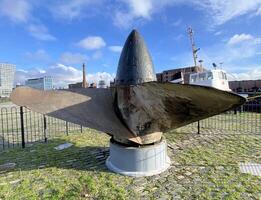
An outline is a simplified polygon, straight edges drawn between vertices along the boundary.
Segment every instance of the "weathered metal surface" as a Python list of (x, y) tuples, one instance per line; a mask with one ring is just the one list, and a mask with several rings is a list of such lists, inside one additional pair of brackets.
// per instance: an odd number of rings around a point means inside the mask
[(143, 40), (135, 29), (129, 36), (124, 46), (119, 63), (116, 80), (116, 87), (112, 89), (79, 89), (63, 91), (43, 91), (27, 88), (18, 88), (12, 93), (11, 98), (14, 103), (44, 114), (101, 131), (113, 136), (114, 140), (122, 143), (129, 144), (132, 142), (139, 144), (148, 144), (156, 142), (161, 139), (162, 133), (223, 112), (238, 106), (245, 102), (244, 98), (235, 94), (208, 87), (192, 85), (184, 85), (169, 83), (159, 83), (155, 82), (156, 78), (154, 73), (153, 66), (150, 56)]
[(82, 89), (82, 88), (70, 90), (56, 91), (43, 91), (25, 87), (19, 87), (13, 92), (11, 96), (11, 100), (17, 105), (24, 106), (34, 111), (53, 117), (77, 124), (92, 128), (112, 135), (120, 141), (125, 142), (126, 138), (134, 141), (132, 142), (141, 143), (135, 139), (133, 134), (124, 126), (115, 114), (110, 89)]
[[(152, 82), (130, 87), (117, 87), (117, 95), (118, 109), (120, 112), (120, 116), (129, 129), (137, 136), (143, 137), (149, 134), (157, 132), (165, 132), (214, 115), (221, 113), (238, 106), (245, 102), (244, 98), (233, 93), (223, 91), (208, 87), (191, 85), (185, 85), (170, 83), (161, 83)], [(146, 143), (150, 143), (156, 140), (157, 135), (153, 135), (155, 136), (145, 139)]]
[(140, 84), (144, 82), (147, 82), (156, 81), (156, 77), (154, 71), (154, 69), (151, 57), (144, 41), (140, 34), (135, 30), (133, 30), (128, 37), (126, 41), (123, 49), (121, 54), (118, 66), (116, 78), (116, 85), (135, 85)]
[(14, 103), (44, 114), (101, 131), (113, 135), (115, 140), (125, 143), (129, 140), (139, 144), (149, 144), (160, 140), (162, 133), (214, 115), (220, 113), (237, 106), (244, 102), (244, 98), (232, 93), (219, 90), (213, 88), (190, 85), (183, 85), (170, 83), (160, 84), (162, 83), (151, 82), (136, 86), (128, 87), (118, 87), (116, 93), (117, 105), (113, 100), (111, 93), (109, 89), (79, 89), (67, 91), (41, 91), (29, 88), (24, 88), (20, 87), (13, 92), (11, 98)]

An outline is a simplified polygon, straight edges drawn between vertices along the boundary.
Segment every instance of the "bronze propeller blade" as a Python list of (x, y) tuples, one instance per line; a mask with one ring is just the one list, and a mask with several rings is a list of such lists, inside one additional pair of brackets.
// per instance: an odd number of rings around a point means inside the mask
[[(17, 88), (11, 95), (11, 99), (15, 104), (26, 107), (34, 111), (50, 116), (95, 129), (106, 133), (113, 136), (117, 140), (123, 142), (127, 140), (140, 144), (152, 143), (159, 140), (161, 136), (161, 132), (165, 132), (214, 115), (236, 107), (244, 102), (244, 98), (235, 94), (208, 87), (167, 83), (148, 82), (140, 85), (128, 87), (129, 95), (126, 102), (123, 95), (127, 87), (118, 87), (116, 97), (113, 98), (110, 89), (80, 89), (56, 91), (42, 91), (30, 88), (24, 87)], [(117, 105), (114, 103), (117, 97)]]

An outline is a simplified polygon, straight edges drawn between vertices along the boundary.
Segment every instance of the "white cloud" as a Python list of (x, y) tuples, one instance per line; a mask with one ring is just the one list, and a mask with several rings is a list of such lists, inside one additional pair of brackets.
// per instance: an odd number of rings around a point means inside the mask
[(215, 36), (219, 36), (219, 35), (223, 34), (223, 31), (218, 31), (214, 33)]
[[(235, 72), (245, 70), (251, 70), (251, 66), (257, 65), (255, 57), (257, 56), (256, 54), (259, 50), (260, 47), (251, 42), (245, 42), (244, 44), (240, 45), (226, 45), (222, 44), (211, 46), (205, 49), (200, 50), (198, 58), (204, 60), (204, 61), (203, 65), (211, 69), (213, 61), (214, 62), (219, 63), (224, 62), (223, 67), (224, 69), (229, 71), (230, 72)], [(187, 55), (187, 59), (188, 57), (190, 55)]]
[(45, 69), (43, 74), (43, 70), (38, 68), (31, 69), (26, 71), (17, 69), (16, 72), (15, 82), (18, 83), (24, 84), (26, 79), (32, 78), (36, 78), (46, 76), (52, 76), (54, 79), (54, 85), (57, 87), (67, 87), (68, 83), (78, 82), (81, 81), (82, 74), (81, 71), (80, 71), (73, 67), (67, 66), (60, 64), (56, 64), (58, 65), (51, 66)]
[(123, 47), (121, 46), (110, 46), (108, 47), (110, 51), (111, 50), (113, 52), (120, 53), (121, 52)]
[(17, 69), (16, 68), (15, 77), (15, 85), (24, 85), (26, 80), (30, 78), (42, 77), (43, 76), (41, 72), (45, 71), (41, 69), (37, 68), (29, 70)]
[(232, 37), (229, 39), (228, 44), (229, 45), (233, 45), (238, 44), (243, 42), (248, 41), (254, 40), (254, 37), (253, 36), (249, 34), (244, 34), (244, 33), (242, 34), (236, 34)]
[(67, 65), (74, 64), (79, 64), (87, 61), (88, 59), (88, 57), (86, 55), (78, 53), (64, 52), (66, 53), (63, 53), (60, 57), (60, 59), (59, 59), (61, 63), (63, 63)]
[(204, 9), (204, 11), (207, 11), (209, 17), (213, 19), (213, 20), (216, 25), (220, 25), (225, 23), (239, 16), (241, 16), (247, 14), (256, 12), (256, 11), (261, 5), (261, 0), (228, 0), (230, 1), (224, 0), (194, 0), (196, 1), (191, 1), (195, 3), (194, 4), (198, 5), (200, 9)]
[[(224, 62), (223, 67), (227, 70), (231, 72), (235, 72), (241, 70), (250, 70), (252, 66), (256, 66), (258, 63), (257, 59), (259, 58), (257, 53), (261, 51), (261, 46), (259, 45), (260, 39), (253, 36), (245, 33), (246, 34), (237, 34), (233, 36), (229, 39), (223, 43), (220, 43), (203, 48), (199, 51), (198, 58), (204, 60), (204, 66), (211, 67), (213, 62), (219, 63)], [(192, 58), (188, 53), (183, 55), (177, 55), (178, 59), (186, 63), (186, 58)]]
[(95, 60), (101, 58), (103, 54), (102, 53), (101, 51), (97, 51), (93, 53), (92, 58), (93, 59)]
[(121, 8), (117, 8), (113, 17), (114, 24), (120, 27), (127, 28), (131, 26), (137, 19), (150, 20), (152, 17), (152, 15), (158, 12), (167, 7), (173, 6), (182, 5), (190, 6), (201, 11), (205, 13), (207, 18), (211, 20), (211, 25), (220, 25), (225, 23), (237, 17), (248, 14), (254, 13), (258, 13), (261, 6), (261, 0), (199, 0), (160, 0), (162, 1), (154, 0), (145, 0), (141, 1), (133, 0), (121, 0), (126, 7)]
[[(63, 65), (64, 64), (55, 64), (57, 65), (50, 66), (43, 70), (44, 69), (35, 68), (27, 71), (17, 69), (16, 74), (15, 82), (18, 83), (24, 84), (25, 80), (29, 79), (30, 78), (34, 78), (46, 76), (52, 76), (54, 81), (54, 86), (57, 88), (61, 87), (63, 88), (67, 88), (68, 84), (72, 83), (81, 82), (82, 80), (82, 71), (75, 68), (75, 67)], [(94, 83), (98, 84), (99, 80), (105, 80), (106, 84), (109, 85), (110, 81), (114, 80), (115, 74), (110, 74), (106, 72), (96, 72), (98, 73), (90, 74), (87, 73), (87, 82), (90, 83)]]
[(182, 21), (182, 19), (178, 19), (178, 20), (172, 23), (172, 27), (173, 26), (177, 27), (181, 25)]
[(31, 35), (37, 39), (46, 41), (57, 40), (54, 36), (49, 33), (48, 28), (41, 24), (30, 24), (31, 22), (36, 21), (41, 21), (32, 15), (33, 8), (32, 4), (36, 2), (34, 2), (29, 0), (0, 0), (0, 15), (4, 16), (8, 18), (12, 21), (18, 23), (18, 22), (23, 23), (25, 24), (28, 31), (30, 35)]
[(113, 17), (113, 24), (116, 26), (123, 28), (129, 28), (132, 24), (134, 20), (134, 18), (131, 14), (123, 12), (124, 11), (116, 11), (114, 16)]
[(50, 34), (46, 26), (45, 26), (41, 24), (30, 24), (34, 21), (41, 21), (32, 15), (33, 7), (33, 3), (38, 3), (28, 0), (0, 0), (0, 15), (7, 17), (12, 21), (15, 22), (21, 22), (25, 24), (26, 28), (30, 35), (31, 35), (37, 39), (45, 41), (49, 41), (56, 40), (54, 36)]
[(57, 39), (52, 35), (49, 32), (47, 28), (43, 25), (38, 25), (32, 24), (28, 26), (28, 30), (31, 35), (37, 39), (45, 41), (52, 41)]
[(255, 68), (251, 70), (245, 72), (239, 73), (235, 73), (231, 74), (234, 76), (230, 76), (230, 80), (261, 80), (261, 67), (257, 68)]
[(44, 50), (42, 49), (40, 49), (35, 52), (26, 52), (25, 55), (27, 59), (35, 61), (42, 61), (46, 62), (50, 61), (50, 57), (48, 53)]
[(154, 4), (152, 0), (145, 0), (141, 1), (131, 0), (123, 0), (121, 1), (127, 5), (127, 10), (119, 10), (117, 7), (117, 10), (114, 15), (113, 18), (114, 25), (118, 26), (119, 27), (127, 28), (132, 25), (133, 21), (136, 19), (144, 19), (148, 20), (152, 18), (151, 17), (152, 14), (155, 10)]
[(153, 9), (152, 1), (150, 0), (136, 1), (138, 0), (129, 0), (126, 2), (128, 2), (131, 12), (134, 16), (141, 17), (148, 19), (150, 19), (151, 13)]
[(259, 7), (259, 8), (255, 14), (256, 15), (261, 15), (261, 7)]
[(87, 77), (86, 78), (88, 83), (96, 83), (98, 86), (98, 84), (100, 80), (104, 80), (106, 85), (108, 86), (110, 85), (110, 81), (113, 81), (115, 77), (115, 74), (110, 74), (106, 72), (96, 72), (98, 73), (91, 74), (87, 74)]
[(106, 46), (106, 44), (102, 37), (98, 36), (89, 36), (85, 38), (78, 42), (77, 45), (78, 46), (85, 49), (90, 50), (94, 50), (99, 49), (105, 46)]
[(4, 16), (10, 19), (11, 21), (16, 22), (27, 22), (30, 17), (31, 7), (31, 5), (26, 0), (22, 0), (16, 1), (18, 0), (1, 0), (0, 3), (0, 15)]
[[(222, 62), (225, 64), (221, 67), (231, 73), (235, 73), (245, 71), (251, 71), (259, 67), (260, 71), (260, 57), (258, 53), (261, 52), (261, 47), (260, 43), (261, 39), (245, 33), (246, 34), (238, 34), (232, 37), (226, 41), (215, 44), (201, 49), (198, 54), (198, 60), (204, 60), (203, 66), (207, 68), (212, 68), (212, 63), (214, 62), (218, 64)], [(192, 56), (190, 51), (184, 52), (176, 55), (170, 59), (174, 66), (188, 66), (192, 65), (193, 61), (192, 60)], [(248, 73), (249, 77), (255, 78), (256, 77), (254, 73)], [(242, 77), (245, 73), (239, 75)]]
[(92, 15), (93, 12), (97, 12), (96, 6), (101, 5), (102, 0), (60, 0), (49, 6), (52, 13), (55, 17), (63, 19), (67, 19), (71, 20), (79, 18), (82, 18), (86, 16)]

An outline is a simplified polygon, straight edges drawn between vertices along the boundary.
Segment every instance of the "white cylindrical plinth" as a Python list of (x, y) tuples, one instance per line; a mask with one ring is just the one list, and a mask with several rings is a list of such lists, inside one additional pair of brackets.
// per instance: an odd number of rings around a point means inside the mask
[(148, 145), (140, 147), (127, 147), (112, 141), (110, 143), (110, 155), (106, 161), (106, 166), (111, 170), (117, 173), (129, 176), (139, 177), (142, 176), (150, 176), (158, 174), (166, 170), (170, 165), (170, 160), (167, 154), (167, 148), (166, 141), (162, 141), (153, 145)]

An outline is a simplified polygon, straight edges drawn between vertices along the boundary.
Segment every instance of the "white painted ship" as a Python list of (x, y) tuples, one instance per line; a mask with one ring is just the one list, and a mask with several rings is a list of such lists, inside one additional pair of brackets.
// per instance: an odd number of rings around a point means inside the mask
[[(208, 70), (191, 74), (190, 73), (189, 84), (207, 86), (212, 87), (217, 89), (227, 91), (231, 91), (229, 87), (229, 85), (226, 72), (225, 71), (221, 69), (217, 69), (217, 66), (214, 62), (213, 65), (214, 69), (210, 70)], [(193, 31), (191, 27), (188, 28), (188, 33), (190, 38), (192, 49), (193, 58), (194, 62), (194, 65), (197, 66), (197, 53), (200, 49), (201, 48), (196, 48), (195, 42), (194, 40)], [(199, 62), (202, 68), (202, 60), (199, 61)]]
[(229, 85), (226, 72), (224, 70), (220, 69), (214, 69), (210, 70), (207, 70), (207, 71), (190, 74), (189, 83), (189, 84), (207, 86), (212, 87), (217, 89), (227, 91), (231, 91), (229, 87)]

